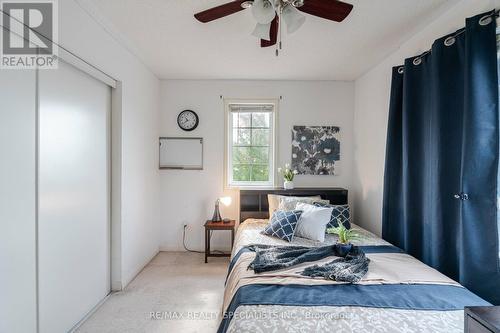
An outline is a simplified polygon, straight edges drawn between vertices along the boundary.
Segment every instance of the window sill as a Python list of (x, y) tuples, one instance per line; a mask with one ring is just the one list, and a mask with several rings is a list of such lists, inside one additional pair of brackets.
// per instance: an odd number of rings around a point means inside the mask
[(239, 190), (254, 189), (258, 189), (275, 188), (276, 186), (275, 184), (249, 185), (232, 185), (226, 184), (225, 187), (225, 189), (232, 190)]

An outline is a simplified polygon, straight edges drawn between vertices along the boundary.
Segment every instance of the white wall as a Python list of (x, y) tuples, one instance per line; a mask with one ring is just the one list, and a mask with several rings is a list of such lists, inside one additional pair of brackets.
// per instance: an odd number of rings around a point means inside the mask
[(421, 53), (430, 48), (433, 41), (438, 38), (465, 26), (465, 18), (500, 6), (500, 0), (463, 0), (401, 45), (399, 49), (389, 56), (381, 63), (355, 81), (355, 102), (354, 139), (355, 143), (353, 185), (351, 193), (354, 204), (355, 221), (364, 227), (380, 235), (382, 226), (382, 205), (386, 139), (392, 67), (403, 63), (404, 59)]
[[(198, 81), (170, 80), (161, 82), (161, 136), (198, 136), (204, 138), (204, 171), (181, 171), (167, 170), (161, 171), (161, 250), (182, 250), (182, 232), (183, 224), (189, 224), (187, 245), (194, 249), (203, 249), (203, 223), (212, 216), (214, 200), (224, 194), (233, 196), (233, 203), (229, 208), (221, 209), (224, 217), (237, 218), (238, 212), (237, 191), (223, 192), (224, 130), (224, 108), (221, 94), (225, 98), (283, 98), (280, 102), (278, 120), (278, 165), (291, 161), (291, 130), (293, 125), (336, 125), (341, 127), (342, 135), (341, 149), (342, 169), (340, 176), (300, 176), (296, 178), (295, 186), (330, 186), (350, 188), (353, 165), (353, 136), (354, 86), (353, 82), (307, 81), (221, 81), (216, 80)], [(176, 120), (178, 113), (185, 109), (193, 109), (200, 117), (200, 125), (193, 133), (186, 133), (178, 128)], [(221, 249), (227, 249), (229, 245), (229, 235), (214, 233), (213, 244)]]
[[(159, 237), (159, 178), (157, 148), (159, 105), (159, 81), (140, 61), (113, 38), (74, 0), (59, 0), (59, 44), (121, 82), (122, 93), (118, 104), (122, 105), (121, 114), (113, 119), (119, 121), (117, 131), (120, 136), (121, 146), (113, 147), (113, 154), (119, 149), (122, 160), (118, 169), (121, 173), (120, 203), (122, 207), (120, 243), (121, 261), (118, 266), (120, 281), (114, 281), (114, 288), (126, 285), (158, 251)], [(15, 108), (0, 108), (1, 137), (4, 144), (0, 146), (2, 158), (10, 163), (1, 163), (0, 194), (1, 253), (0, 260), (0, 300), (0, 332), (34, 332), (36, 326), (35, 271), (36, 265), (35, 234), (35, 114), (34, 73), (23, 71), (1, 71), (0, 89), (16, 102), (15, 93), (4, 88), (10, 88), (27, 93), (32, 89), (30, 97), (21, 98)]]

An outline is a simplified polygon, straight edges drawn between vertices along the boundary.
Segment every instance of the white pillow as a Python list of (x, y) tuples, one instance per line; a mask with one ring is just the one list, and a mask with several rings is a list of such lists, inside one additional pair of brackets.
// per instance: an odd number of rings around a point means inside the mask
[(298, 222), (295, 232), (295, 236), (309, 239), (321, 242), (324, 242), (325, 238), (325, 234), (326, 226), (329, 223), (333, 209), (332, 207), (317, 207), (313, 205), (300, 202), (296, 204), (296, 209), (303, 211)]
[[(291, 197), (279, 195), (272, 194), (268, 194), (268, 195), (269, 216), (270, 220), (273, 214), (278, 208), (280, 204), (280, 200), (283, 198), (292, 198), (295, 200), (301, 201), (299, 200), (301, 199), (305, 200), (310, 199), (314, 199), (314, 203), (315, 202), (322, 199), (321, 198), (320, 196), (300, 197)], [(294, 208), (290, 209), (288, 210), (294, 210)]]
[(292, 197), (282, 196), (280, 199), (278, 210), (282, 210), (287, 211), (295, 210), (296, 208), (297, 203), (305, 203), (312, 204), (316, 202), (319, 202), (324, 204), (328, 204), (331, 203), (327, 200), (322, 200), (320, 196), (314, 197)]
[(278, 208), (281, 195), (268, 194), (268, 198), (269, 214), (269, 219), (271, 219), (273, 215), (273, 214)]

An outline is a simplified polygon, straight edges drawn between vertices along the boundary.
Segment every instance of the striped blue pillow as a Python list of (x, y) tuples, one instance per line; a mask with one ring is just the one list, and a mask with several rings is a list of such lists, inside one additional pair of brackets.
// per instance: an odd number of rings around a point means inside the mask
[(300, 218), (302, 211), (298, 210), (288, 211), (278, 210), (273, 213), (271, 220), (269, 224), (262, 232), (263, 234), (279, 238), (288, 242), (292, 241), (295, 234), (297, 223)]
[(338, 220), (340, 220), (347, 229), (351, 229), (350, 216), (350, 209), (349, 205), (336, 205), (326, 204), (319, 202), (315, 202), (314, 205), (318, 207), (324, 207), (333, 208), (332, 214), (329, 222), (326, 227), (327, 228), (338, 227)]

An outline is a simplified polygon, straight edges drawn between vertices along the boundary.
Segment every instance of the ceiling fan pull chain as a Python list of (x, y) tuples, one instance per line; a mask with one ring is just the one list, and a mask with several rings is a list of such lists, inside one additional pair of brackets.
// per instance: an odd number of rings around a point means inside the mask
[(279, 17), (280, 21), (279, 31), (280, 35), (279, 40), (279, 48), (281, 51), (282, 47), (282, 21), (283, 8), (284, 7), (280, 6), (280, 13)]
[(278, 10), (279, 34), (279, 42), (276, 49), (276, 54), (277, 58), (279, 56), (279, 52), (282, 48), (282, 13), (283, 9), (280, 2)]

